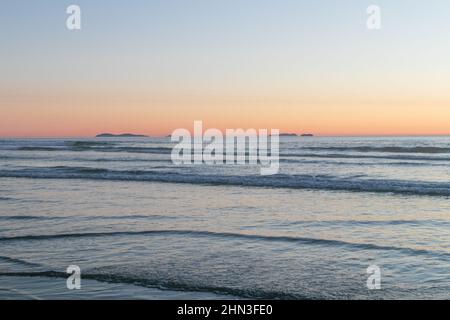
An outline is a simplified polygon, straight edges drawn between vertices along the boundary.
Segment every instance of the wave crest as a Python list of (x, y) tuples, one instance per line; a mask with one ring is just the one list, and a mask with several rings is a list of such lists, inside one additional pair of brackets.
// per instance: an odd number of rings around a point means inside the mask
[(450, 153), (450, 148), (446, 147), (440, 147), (420, 146), (410, 147), (388, 146), (381, 147), (363, 146), (355, 146), (351, 147), (307, 147), (302, 149), (317, 151), (339, 151), (370, 152), (375, 152), (384, 153), (382, 152), (391, 153), (432, 153), (430, 154), (439, 153)]
[(355, 192), (371, 192), (429, 196), (450, 196), (450, 182), (435, 182), (383, 179), (367, 179), (363, 177), (343, 177), (328, 175), (294, 175), (280, 174), (269, 176), (252, 175), (248, 176), (229, 175), (188, 174), (173, 172), (165, 172), (154, 170), (114, 170), (86, 167), (75, 167), (57, 166), (59, 167), (35, 168), (29, 168), (18, 170), (0, 170), (0, 177), (11, 178), (56, 179), (85, 179), (119, 181), (139, 181), (209, 185), (239, 186), (296, 189), (329, 190)]
[(340, 246), (348, 247), (361, 250), (391, 250), (403, 252), (404, 254), (419, 255), (430, 255), (434, 257), (450, 257), (450, 253), (445, 252), (411, 248), (379, 245), (368, 243), (356, 243), (338, 240), (290, 236), (264, 235), (241, 233), (221, 232), (194, 230), (168, 229), (170, 230), (154, 230), (132, 231), (97, 232), (71, 233), (39, 235), (29, 235), (5, 237), (0, 237), (0, 242), (6, 241), (53, 240), (58, 239), (81, 238), (111, 237), (118, 236), (150, 236), (154, 235), (159, 236), (181, 236), (226, 238), (237, 239), (280, 242), (289, 242), (313, 245)]

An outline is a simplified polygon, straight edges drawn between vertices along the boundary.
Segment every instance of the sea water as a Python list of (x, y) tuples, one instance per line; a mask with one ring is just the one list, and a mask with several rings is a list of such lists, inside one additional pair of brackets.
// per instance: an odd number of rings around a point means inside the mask
[[(277, 175), (261, 176), (258, 165), (174, 165), (169, 157), (173, 146), (169, 138), (18, 139), (0, 139), (0, 298), (77, 298), (84, 299), (122, 298), (175, 299), (250, 298), (304, 299), (399, 299), (411, 298), (450, 299), (450, 137), (280, 137), (280, 169)], [(68, 290), (66, 286), (66, 269), (71, 264), (81, 268), (81, 290)], [(369, 266), (379, 266), (381, 289), (370, 289), (367, 284)]]

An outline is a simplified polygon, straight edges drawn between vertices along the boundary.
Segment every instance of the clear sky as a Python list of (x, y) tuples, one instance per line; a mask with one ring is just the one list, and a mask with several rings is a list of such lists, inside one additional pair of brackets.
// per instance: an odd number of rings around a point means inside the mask
[[(0, 136), (91, 136), (100, 132), (130, 132), (158, 135), (169, 134), (174, 128), (192, 128), (193, 120), (204, 120), (205, 127), (228, 128), (278, 128), (283, 132), (310, 132), (320, 135), (381, 135), (450, 134), (450, 0), (314, 0), (131, 0), (127, 1), (85, 0), (57, 1), (1, 0), (0, 8)], [(82, 29), (77, 31), (66, 30), (66, 6), (77, 3), (82, 9)], [(380, 5), (382, 12), (382, 30), (371, 31), (366, 28), (366, 9), (371, 4)]]

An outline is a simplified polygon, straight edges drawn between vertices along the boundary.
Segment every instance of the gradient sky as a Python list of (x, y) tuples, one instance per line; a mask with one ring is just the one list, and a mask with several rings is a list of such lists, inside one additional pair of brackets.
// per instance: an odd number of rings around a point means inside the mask
[[(130, 132), (157, 135), (169, 134), (174, 128), (192, 128), (193, 120), (204, 120), (204, 127), (229, 128), (278, 128), (283, 132), (310, 132), (320, 135), (397, 135), (450, 134), (450, 0), (398, 0), (322, 0), (312, 1), (290, 0), (145, 0), (140, 1), (92, 0), (55, 1), (1, 0), (0, 9), (0, 136), (91, 136), (101, 132)], [(79, 4), (82, 11), (82, 31), (70, 31), (65, 28), (66, 7), (71, 4)], [(382, 10), (382, 30), (370, 32), (366, 27), (366, 8), (371, 4), (378, 4)]]

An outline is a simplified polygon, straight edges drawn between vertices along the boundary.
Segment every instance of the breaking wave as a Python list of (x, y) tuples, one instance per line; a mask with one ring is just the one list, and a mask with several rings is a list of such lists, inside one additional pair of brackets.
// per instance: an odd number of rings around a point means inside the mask
[(371, 179), (358, 176), (348, 178), (330, 175), (315, 175), (297, 174), (293, 175), (279, 174), (270, 176), (252, 175), (225, 175), (166, 172), (154, 170), (111, 170), (99, 168), (56, 166), (58, 167), (34, 168), (28, 168), (17, 170), (0, 170), (0, 177), (17, 178), (56, 179), (81, 179), (123, 181), (139, 181), (212, 185), (260, 187), (277, 188), (328, 190), (360, 192), (375, 192), (431, 196), (450, 196), (450, 182), (436, 182), (382, 179)]

